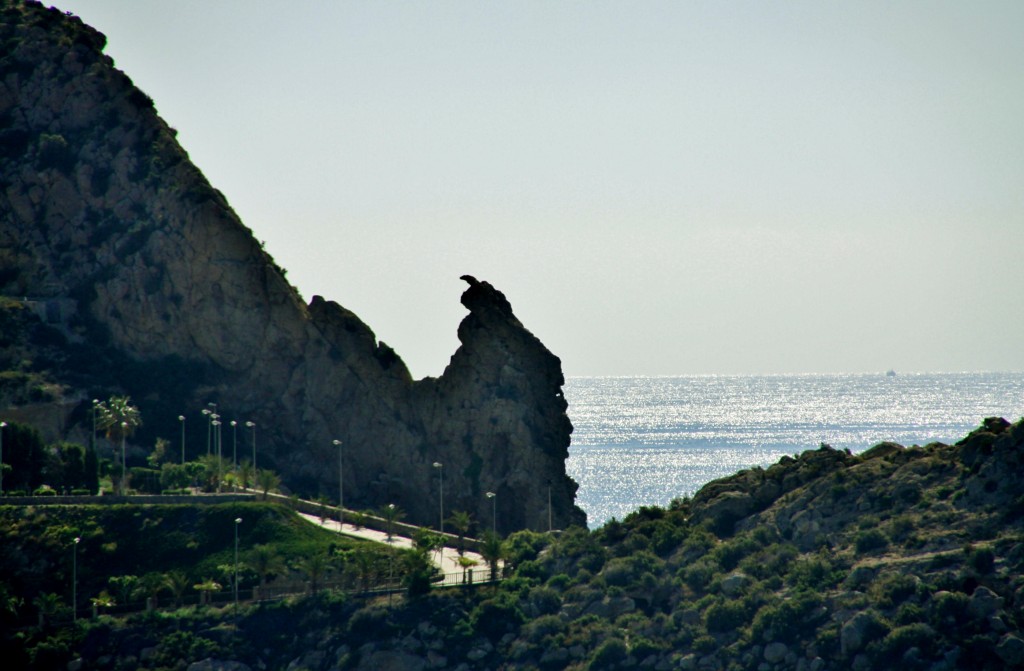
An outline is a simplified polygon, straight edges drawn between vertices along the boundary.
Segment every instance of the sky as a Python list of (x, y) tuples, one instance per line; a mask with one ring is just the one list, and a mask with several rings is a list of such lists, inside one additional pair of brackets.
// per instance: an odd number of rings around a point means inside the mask
[(457, 347), (464, 273), (490, 282), (507, 296), (521, 322), (561, 359), (566, 375), (656, 375), (830, 372), (1024, 370), (1024, 270), (1024, 3), (919, 1), (661, 2), (311, 2), (53, 0), (108, 36), (106, 53), (151, 98), (192, 159), (281, 266), (306, 301), (319, 294), (352, 310), (405, 360), (415, 378), (440, 375)]

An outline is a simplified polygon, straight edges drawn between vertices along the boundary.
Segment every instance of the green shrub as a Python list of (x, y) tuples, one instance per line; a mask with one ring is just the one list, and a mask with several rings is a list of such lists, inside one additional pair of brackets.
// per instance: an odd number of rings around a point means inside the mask
[(523, 628), (523, 633), (528, 640), (535, 644), (541, 643), (544, 639), (564, 632), (566, 626), (562, 619), (556, 615), (548, 614), (539, 617), (526, 624)]
[(743, 602), (736, 600), (724, 600), (716, 603), (709, 607), (705, 614), (706, 626), (710, 632), (729, 632), (739, 628), (746, 624), (749, 619), (749, 614)]
[(858, 533), (855, 540), (855, 547), (858, 554), (864, 554), (887, 548), (889, 544), (889, 540), (884, 533), (877, 529), (869, 529)]
[(823, 600), (813, 591), (804, 591), (796, 594), (790, 598), (763, 606), (754, 616), (751, 630), (754, 640), (764, 642), (777, 641), (793, 643), (814, 633), (815, 623), (823, 614)]
[(877, 606), (884, 608), (891, 608), (896, 604), (904, 601), (915, 594), (920, 583), (916, 576), (900, 573), (886, 573), (875, 580), (872, 584), (869, 591)]
[(926, 624), (920, 623), (915, 623), (894, 628), (881, 640), (869, 646), (869, 652), (873, 653), (875, 663), (890, 664), (899, 662), (911, 648), (917, 648), (926, 654), (930, 652), (936, 638), (936, 632)]
[(529, 593), (528, 600), (534, 612), (541, 615), (557, 613), (561, 607), (562, 601), (560, 593), (556, 590), (546, 586), (539, 586), (532, 589)]
[(613, 668), (628, 657), (628, 650), (625, 643), (621, 640), (617, 638), (612, 638), (602, 643), (596, 650), (591, 658), (587, 668), (592, 670), (609, 669)]
[(992, 550), (988, 547), (972, 548), (967, 548), (967, 564), (976, 572), (983, 575), (991, 574), (994, 569), (995, 561), (995, 556)]

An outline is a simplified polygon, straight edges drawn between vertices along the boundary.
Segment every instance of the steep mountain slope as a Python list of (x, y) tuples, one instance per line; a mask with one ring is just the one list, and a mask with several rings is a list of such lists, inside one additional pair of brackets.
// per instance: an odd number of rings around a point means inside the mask
[[(264, 461), (281, 469), (288, 484), (306, 492), (338, 490), (338, 440), (343, 442), (346, 504), (357, 508), (398, 503), (413, 521), (433, 520), (434, 503), (425, 497), (436, 491), (434, 461), (444, 463), (447, 509), (464, 509), (485, 520), (492, 514), (484, 492), (496, 492), (503, 502), (498, 519), (500, 529), (546, 528), (549, 483), (556, 525), (566, 526), (586, 519), (573, 503), (576, 485), (564, 472), (570, 433), (560, 363), (514, 316), (506, 298), (489, 284), (470, 278), (462, 301), (471, 312), (459, 328), (461, 345), (441, 378), (413, 381), (401, 359), (349, 310), (317, 296), (305, 305), (279, 268), (185, 154), (146, 96), (101, 53), (106, 39), (76, 18), (37, 4), (5, 0), (0, 6), (0, 290), (13, 325), (31, 311), (49, 328), (46, 356), (5, 356), (8, 370), (32, 377), (45, 387), (56, 434), (86, 431), (89, 399), (106, 392), (127, 391), (141, 404), (147, 421), (141, 439), (177, 435), (179, 413), (190, 418), (192, 453), (198, 454), (206, 429), (198, 410), (214, 402), (223, 418), (256, 421)], [(21, 331), (4, 333), (4, 341), (22, 348), (36, 344)], [(17, 395), (0, 391), (0, 400), (11, 405)]]
[[(823, 446), (762, 469), (751, 469), (709, 484), (689, 500), (677, 500), (668, 509), (646, 508), (592, 532), (578, 527), (553, 535), (524, 531), (511, 535), (504, 547), (510, 573), (499, 586), (437, 590), (422, 598), (395, 596), (375, 600), (336, 595), (245, 608), (234, 627), (230, 611), (203, 609), (123, 621), (101, 621), (62, 632), (31, 627), (20, 640), (24, 657), (50, 660), (50, 669), (77, 662), (81, 668), (217, 669), (304, 668), (312, 671), (361, 670), (424, 671), (428, 669), (618, 669), (767, 671), (1024, 669), (1024, 424), (992, 418), (956, 445), (900, 446), (886, 442), (858, 456)], [(4, 566), (33, 568), (51, 591), (67, 584), (67, 562), (48, 564), (31, 537), (30, 517), (49, 514), (54, 534), (70, 535), (89, 528), (84, 510), (57, 507), (11, 511), (10, 547), (32, 549), (21, 561), (15, 551)], [(93, 557), (87, 571), (95, 584), (104, 568)], [(13, 609), (24, 621), (33, 611)]]

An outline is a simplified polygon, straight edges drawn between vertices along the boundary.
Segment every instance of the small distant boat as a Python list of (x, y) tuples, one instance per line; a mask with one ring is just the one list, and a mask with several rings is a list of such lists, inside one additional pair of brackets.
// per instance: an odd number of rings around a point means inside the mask
[(890, 368), (887, 372), (886, 370), (886, 376), (889, 377), (895, 377), (897, 374), (895, 370), (891, 369)]

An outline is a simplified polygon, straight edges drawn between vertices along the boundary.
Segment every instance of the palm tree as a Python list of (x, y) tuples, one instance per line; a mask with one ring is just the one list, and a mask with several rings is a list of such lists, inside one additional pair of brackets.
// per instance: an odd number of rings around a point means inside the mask
[(113, 576), (108, 579), (108, 584), (117, 596), (117, 602), (123, 605), (128, 604), (137, 591), (139, 579), (136, 575), (124, 575), (122, 576)]
[(282, 557), (273, 546), (266, 544), (259, 544), (253, 546), (249, 552), (247, 562), (259, 577), (261, 589), (265, 586), (269, 577), (279, 575), (285, 572), (287, 567)]
[(142, 425), (141, 415), (137, 407), (131, 405), (129, 396), (113, 396), (105, 403), (101, 403), (97, 405), (98, 414), (97, 421), (98, 428), (103, 429), (107, 438), (113, 442), (132, 435), (136, 429)]
[(266, 501), (268, 492), (275, 491), (279, 488), (281, 483), (280, 478), (273, 470), (267, 469), (259, 469), (257, 473), (257, 487), (262, 493), (262, 499)]
[(325, 553), (314, 553), (303, 557), (298, 564), (298, 569), (306, 575), (309, 581), (311, 594), (316, 594), (319, 590), (321, 578), (325, 575), (329, 568), (329, 563)]
[(467, 583), (467, 570), (472, 567), (477, 565), (478, 561), (463, 555), (458, 557), (458, 565), (462, 568), (463, 572), (463, 583)]
[[(159, 594), (168, 588), (167, 578), (164, 574), (157, 572), (150, 572), (141, 577), (138, 584), (138, 589), (148, 600), (152, 598), (152, 607), (156, 607), (158, 603)], [(149, 603), (147, 603), (147, 610), (149, 607)]]
[(487, 532), (480, 547), (480, 553), (484, 560), (487, 561), (490, 567), (490, 580), (493, 581), (497, 580), (498, 574), (498, 567), (500, 560), (505, 556), (505, 547), (504, 543), (500, 537), (492, 532)]
[(47, 619), (56, 616), (62, 609), (62, 604), (61, 599), (56, 593), (46, 593), (38, 596), (33, 599), (33, 604), (38, 610), (38, 623), (40, 628), (44, 627)]
[(175, 607), (180, 607), (185, 593), (189, 586), (189, 582), (185, 574), (181, 571), (176, 569), (167, 573), (165, 577), (165, 588), (172, 593), (173, 602)]
[(360, 546), (353, 552), (353, 559), (360, 582), (364, 591), (368, 590), (372, 579), (375, 573), (377, 559), (376, 555), (364, 546)]
[(253, 484), (254, 478), (254, 470), (251, 461), (247, 460), (243, 460), (239, 466), (237, 472), (238, 478), (241, 484), (242, 488), (247, 489)]
[(448, 521), (456, 531), (458, 535), (458, 554), (464, 555), (465, 546), (464, 539), (472, 525), (472, 519), (470, 514), (465, 511), (454, 511)]
[(209, 578), (200, 583), (193, 585), (193, 589), (194, 589), (200, 592), (200, 600), (201, 604), (205, 604), (209, 601), (210, 597), (214, 592), (218, 592), (222, 589), (222, 585), (214, 580)]
[(90, 598), (90, 602), (93, 608), (93, 615), (95, 616), (97, 612), (114, 606), (116, 603), (115, 599), (111, 596), (107, 590), (101, 590), (98, 596)]

